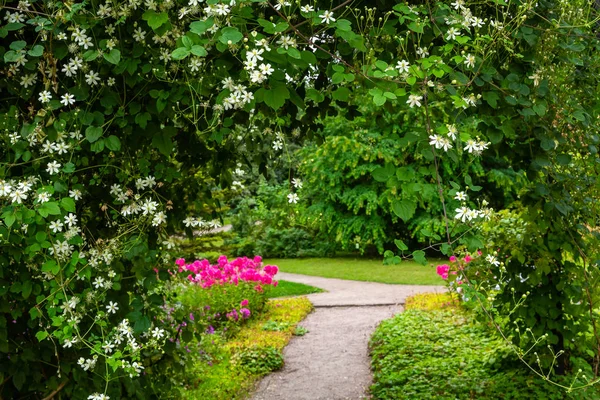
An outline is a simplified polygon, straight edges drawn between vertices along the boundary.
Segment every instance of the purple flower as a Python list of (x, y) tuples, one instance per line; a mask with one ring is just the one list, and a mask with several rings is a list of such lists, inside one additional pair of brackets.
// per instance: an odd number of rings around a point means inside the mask
[(249, 318), (251, 313), (249, 309), (245, 308), (241, 308), (240, 311), (240, 312), (245, 320)]
[(208, 325), (210, 326), (206, 329), (206, 333), (209, 334), (214, 334), (215, 331), (213, 326), (212, 325)]

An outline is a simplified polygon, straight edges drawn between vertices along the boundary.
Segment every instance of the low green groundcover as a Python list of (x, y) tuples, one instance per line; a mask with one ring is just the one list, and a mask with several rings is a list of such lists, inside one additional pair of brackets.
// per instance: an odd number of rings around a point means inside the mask
[[(579, 399), (600, 399), (600, 394), (594, 389), (581, 390), (570, 394), (538, 377), (525, 367), (503, 341), (482, 325), (474, 321), (469, 314), (459, 311), (431, 311), (409, 310), (381, 323), (370, 341), (374, 379), (371, 391), (375, 399)], [(560, 383), (570, 385), (573, 379), (565, 376)], [(584, 383), (578, 380), (575, 387)]]

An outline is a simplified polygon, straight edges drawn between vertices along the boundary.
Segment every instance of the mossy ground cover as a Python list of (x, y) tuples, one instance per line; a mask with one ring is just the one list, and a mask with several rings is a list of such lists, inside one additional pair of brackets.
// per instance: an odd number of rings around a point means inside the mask
[[(371, 390), (374, 399), (398, 400), (405, 399), (600, 399), (600, 393), (593, 389), (567, 394), (565, 390), (544, 381), (524, 366), (505, 342), (487, 327), (476, 321), (472, 313), (460, 308), (456, 298), (448, 294), (423, 294), (407, 299), (407, 310), (391, 319), (382, 322), (372, 337), (370, 342), (374, 380)], [(572, 377), (557, 378), (567, 386), (573, 381)], [(577, 386), (584, 382), (577, 382)]]
[(283, 364), (281, 352), (296, 331), (297, 324), (305, 318), (312, 309), (312, 304), (304, 297), (268, 301), (262, 314), (258, 317), (249, 321), (234, 336), (227, 340), (222, 340), (215, 335), (214, 340), (210, 343), (213, 347), (209, 354), (200, 354), (190, 371), (193, 384), (182, 393), (182, 398), (202, 400), (229, 400), (242, 399), (252, 392), (254, 386), (259, 378), (273, 370), (281, 368)]
[(435, 285), (440, 285), (444, 283), (437, 274), (433, 265), (424, 266), (412, 261), (404, 261), (397, 265), (384, 265), (381, 259), (356, 258), (352, 257), (342, 257), (340, 258), (315, 258), (293, 259), (271, 259), (265, 260), (265, 264), (277, 265), (282, 272), (351, 280), (398, 284)]

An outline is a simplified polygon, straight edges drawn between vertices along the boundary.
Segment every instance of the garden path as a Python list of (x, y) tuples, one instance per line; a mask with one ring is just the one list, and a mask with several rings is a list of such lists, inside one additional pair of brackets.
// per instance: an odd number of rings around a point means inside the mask
[(446, 289), (442, 286), (406, 285), (396, 285), (335, 279), (284, 273), (278, 273), (276, 279), (308, 284), (328, 291), (307, 296), (315, 306), (315, 310), (300, 324), (310, 332), (303, 336), (294, 337), (284, 350), (285, 365), (282, 370), (269, 375), (260, 382), (251, 400), (357, 400), (367, 398), (367, 392), (372, 380), (368, 352), (368, 341), (376, 326), (383, 320), (391, 317), (402, 310), (402, 306), (407, 296), (422, 292), (440, 292)]

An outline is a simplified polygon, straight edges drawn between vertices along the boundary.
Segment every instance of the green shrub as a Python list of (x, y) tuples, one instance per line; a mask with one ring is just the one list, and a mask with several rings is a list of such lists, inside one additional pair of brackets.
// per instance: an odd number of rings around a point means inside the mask
[[(370, 341), (374, 382), (370, 390), (375, 399), (542, 399), (599, 399), (600, 394), (594, 390), (578, 391), (568, 396), (564, 390), (542, 380), (524, 367), (501, 338), (497, 337), (484, 326), (477, 323), (470, 314), (461, 312), (409, 310), (383, 322), (377, 329)], [(560, 381), (569, 384), (573, 378), (565, 377)]]
[(242, 365), (245, 370), (254, 375), (264, 375), (282, 368), (284, 364), (283, 356), (280, 350), (271, 346), (264, 347), (254, 346), (253, 347), (244, 349), (234, 356), (234, 360)]

